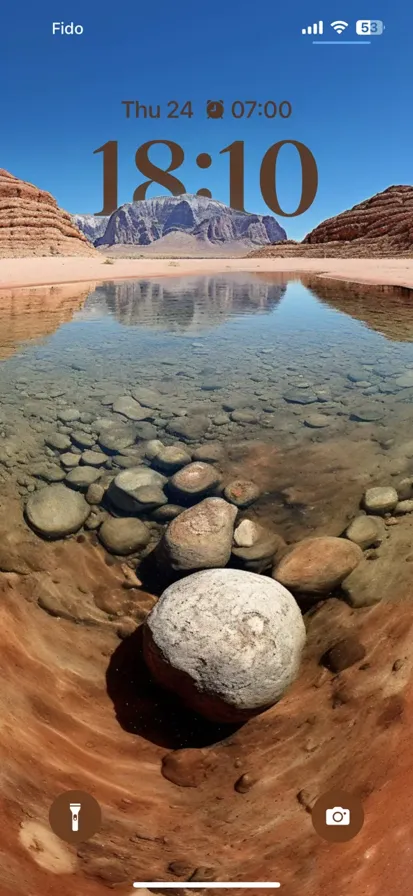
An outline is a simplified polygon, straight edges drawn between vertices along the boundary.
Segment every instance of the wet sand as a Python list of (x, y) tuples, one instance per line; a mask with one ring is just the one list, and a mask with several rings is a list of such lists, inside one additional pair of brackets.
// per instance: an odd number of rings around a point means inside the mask
[(109, 263), (102, 257), (56, 257), (0, 259), (0, 289), (52, 285), (64, 283), (83, 283), (146, 277), (179, 276), (233, 272), (254, 272), (267, 273), (286, 272), (293, 275), (308, 273), (357, 282), (413, 288), (413, 259), (365, 259), (251, 258), (183, 259), (178, 260), (160, 259), (110, 259)]

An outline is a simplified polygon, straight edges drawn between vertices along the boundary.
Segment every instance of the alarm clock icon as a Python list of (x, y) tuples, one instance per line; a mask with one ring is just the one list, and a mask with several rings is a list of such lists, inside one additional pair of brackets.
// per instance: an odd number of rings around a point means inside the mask
[(207, 118), (218, 119), (223, 118), (224, 112), (224, 105), (223, 100), (214, 101), (208, 100), (206, 106)]

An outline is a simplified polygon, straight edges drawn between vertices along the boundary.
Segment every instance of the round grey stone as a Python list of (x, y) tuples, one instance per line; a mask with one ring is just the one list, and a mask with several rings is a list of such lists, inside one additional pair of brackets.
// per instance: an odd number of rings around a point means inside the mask
[(213, 463), (221, 461), (224, 454), (224, 450), (221, 442), (212, 441), (201, 446), (194, 451), (192, 455), (194, 461), (200, 461), (208, 463)]
[(210, 422), (208, 418), (201, 415), (193, 415), (195, 416), (183, 417), (177, 417), (170, 421), (167, 426), (167, 432), (185, 440), (186, 441), (196, 441), (202, 438), (205, 434), (210, 426)]
[(220, 498), (211, 497), (205, 499), (193, 507), (183, 512), (172, 521), (165, 532), (162, 545), (166, 563), (177, 571), (191, 571), (207, 568), (226, 566), (230, 558), (232, 543), (234, 523), (237, 513), (237, 509)]
[(380, 521), (366, 515), (361, 515), (353, 520), (346, 530), (345, 534), (348, 539), (360, 546), (363, 550), (377, 543), (380, 539), (379, 525)]
[(145, 455), (150, 461), (157, 457), (160, 452), (164, 447), (163, 443), (159, 440), (155, 439), (150, 439), (145, 446)]
[(61, 422), (66, 423), (72, 422), (78, 420), (81, 415), (79, 410), (75, 408), (68, 408), (63, 410), (58, 413), (58, 418)]
[(174, 495), (180, 500), (194, 499), (197, 500), (215, 491), (221, 482), (221, 476), (218, 470), (211, 465), (198, 461), (187, 465), (174, 474), (169, 482), (169, 488)]
[(154, 458), (153, 463), (156, 467), (168, 474), (172, 474), (191, 462), (191, 456), (184, 449), (177, 446), (162, 446)]
[(369, 513), (378, 514), (384, 514), (393, 511), (398, 502), (398, 495), (396, 489), (390, 486), (388, 487), (375, 487), (367, 489), (365, 493), (363, 502), (366, 509)]
[(87, 449), (82, 455), (81, 458), (81, 464), (96, 467), (101, 466), (107, 462), (108, 458), (104, 453), (96, 450)]
[(99, 446), (105, 451), (110, 454), (115, 454), (131, 446), (135, 443), (137, 435), (136, 428), (132, 425), (121, 425), (106, 427), (99, 432)]
[(260, 495), (260, 491), (257, 485), (253, 482), (248, 480), (238, 479), (228, 484), (224, 490), (224, 497), (232, 504), (234, 504), (238, 507), (246, 507), (256, 501)]
[(144, 485), (136, 489), (135, 496), (137, 504), (142, 512), (148, 511), (168, 503), (168, 499), (160, 487), (156, 485), (152, 485)]
[(45, 487), (31, 495), (26, 504), (26, 516), (29, 523), (35, 531), (48, 538), (59, 538), (77, 532), (83, 525), (90, 513), (90, 508), (83, 496), (62, 484), (58, 484)]
[(76, 454), (72, 452), (66, 452), (60, 455), (60, 460), (61, 464), (68, 469), (76, 468), (79, 464), (81, 456), (80, 454)]
[(152, 408), (155, 409), (161, 407), (162, 403), (161, 395), (156, 391), (148, 387), (138, 387), (132, 390), (133, 398), (144, 407)]
[(168, 522), (174, 519), (186, 509), (179, 505), (169, 503), (162, 506), (160, 506), (154, 509), (151, 515), (154, 521), (162, 523)]
[(77, 446), (83, 449), (86, 448), (92, 448), (96, 442), (96, 435), (80, 431), (72, 432), (70, 437), (73, 443)]
[(130, 396), (124, 396), (126, 397), (121, 397), (116, 400), (113, 405), (113, 411), (121, 414), (131, 420), (136, 421), (142, 421), (152, 416), (150, 410), (144, 408), (134, 399)]
[(306, 405), (318, 401), (317, 395), (311, 391), (296, 389), (291, 389), (286, 391), (283, 395), (284, 400), (290, 403)]
[(284, 587), (268, 578), (253, 573), (229, 569), (211, 569), (186, 577), (167, 588), (147, 618), (144, 633), (144, 650), (146, 663), (159, 684), (177, 693), (196, 711), (217, 722), (233, 722), (245, 720), (271, 706), (281, 698), (298, 674), (302, 650), (305, 643), (305, 628), (299, 608), (293, 597)]
[(71, 443), (69, 437), (62, 433), (54, 433), (46, 439), (46, 445), (56, 450), (61, 451), (66, 451), (71, 448)]
[(144, 486), (156, 486), (162, 489), (167, 481), (166, 477), (148, 467), (143, 466), (136, 466), (120, 472), (111, 483), (107, 493), (110, 500), (114, 507), (125, 512), (139, 512), (141, 505), (137, 493), (140, 488)]
[(331, 417), (320, 413), (321, 414), (314, 413), (305, 418), (304, 423), (307, 427), (312, 428), (323, 428), (331, 423)]
[(68, 473), (66, 477), (66, 482), (71, 488), (82, 491), (86, 491), (90, 485), (98, 480), (101, 474), (100, 471), (92, 467), (84, 466), (79, 466)]
[(103, 523), (98, 532), (98, 536), (103, 545), (109, 552), (122, 555), (126, 555), (134, 552), (146, 546), (150, 539), (150, 531), (143, 522), (135, 518), (108, 518)]
[(86, 495), (86, 501), (91, 505), (99, 505), (103, 500), (106, 490), (103, 484), (99, 482), (95, 482), (90, 485), (87, 490)]
[(231, 420), (234, 422), (246, 424), (253, 424), (259, 422), (259, 415), (253, 411), (245, 410), (239, 409), (241, 410), (236, 410), (231, 413)]

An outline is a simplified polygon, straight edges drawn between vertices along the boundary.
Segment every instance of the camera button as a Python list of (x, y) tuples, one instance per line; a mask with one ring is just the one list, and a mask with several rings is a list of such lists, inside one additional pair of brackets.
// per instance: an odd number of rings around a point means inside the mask
[(346, 842), (352, 839), (360, 832), (364, 822), (364, 813), (361, 800), (353, 794), (339, 790), (332, 790), (319, 797), (312, 810), (312, 820), (313, 826), (319, 836), (330, 842)]

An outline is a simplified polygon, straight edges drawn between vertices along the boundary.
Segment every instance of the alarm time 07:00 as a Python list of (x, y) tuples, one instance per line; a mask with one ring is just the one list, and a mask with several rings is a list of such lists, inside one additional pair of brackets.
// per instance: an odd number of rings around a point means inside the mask
[(287, 100), (283, 100), (277, 103), (273, 100), (257, 101), (259, 100), (238, 99), (228, 102), (221, 99), (206, 99), (203, 108), (194, 110), (194, 103), (190, 100), (183, 101), (171, 100), (162, 105), (158, 103), (149, 103), (138, 100), (122, 100), (121, 104), (124, 108), (126, 119), (159, 119), (164, 118), (173, 119), (186, 118), (190, 119), (197, 115), (202, 114), (208, 119), (222, 119), (226, 118), (241, 119), (249, 119), (259, 117), (270, 119), (278, 118), (287, 119), (292, 116), (292, 104)]

